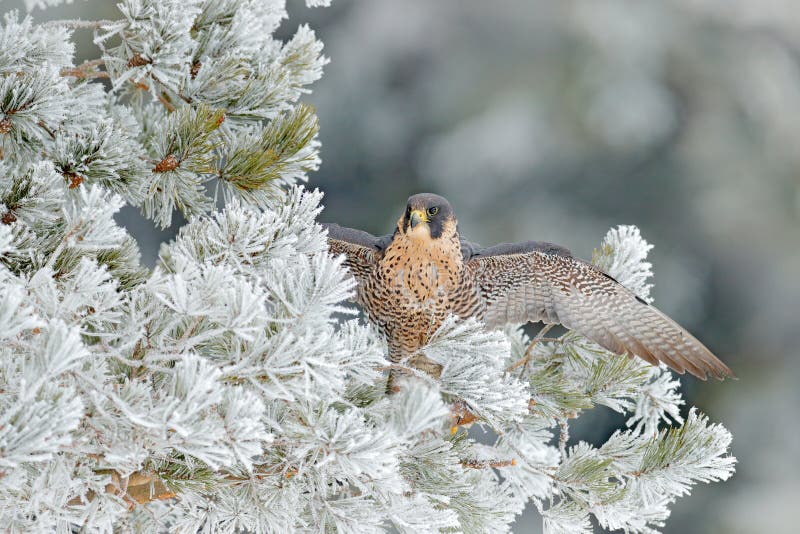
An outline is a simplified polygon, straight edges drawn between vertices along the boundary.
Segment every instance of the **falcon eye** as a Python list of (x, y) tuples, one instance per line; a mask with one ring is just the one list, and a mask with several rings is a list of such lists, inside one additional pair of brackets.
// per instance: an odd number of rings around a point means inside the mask
[(432, 207), (427, 210), (428, 215), (432, 216), (436, 215), (439, 211), (439, 208), (437, 207)]

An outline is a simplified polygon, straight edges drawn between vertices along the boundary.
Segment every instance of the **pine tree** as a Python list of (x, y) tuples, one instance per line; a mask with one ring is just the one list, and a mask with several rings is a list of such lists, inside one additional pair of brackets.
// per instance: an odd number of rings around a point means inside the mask
[[(577, 334), (529, 339), (520, 329), (488, 333), (475, 321), (448, 320), (425, 346), (425, 355), (444, 366), (439, 380), (419, 373), (404, 380), (397, 395), (385, 396), (386, 346), (379, 333), (344, 304), (355, 288), (353, 278), (327, 250), (324, 232), (316, 222), (323, 196), (301, 185), (319, 164), (316, 112), (299, 100), (327, 63), (320, 42), (306, 25), (285, 43), (273, 36), (286, 13), (283, 0), (123, 0), (115, 21), (63, 21), (39, 24), (12, 11), (0, 29), (0, 367), (0, 519), (8, 531), (284, 532), (303, 531), (498, 532), (508, 530), (528, 501), (540, 509), (547, 532), (590, 532), (590, 516), (603, 528), (650, 533), (668, 518), (670, 504), (697, 483), (727, 479), (733, 472), (729, 433), (692, 407), (683, 418), (679, 382), (665, 369), (609, 354)], [(649, 298), (648, 245), (633, 226), (610, 230), (593, 260), (643, 298)], [(136, 242), (113, 218), (124, 204), (136, 206), (156, 225), (169, 226), (176, 209), (189, 219), (172, 242), (163, 245), (155, 269), (142, 267)], [(628, 415), (628, 425), (599, 446), (569, 442), (569, 422), (597, 404)], [(102, 57), (75, 66), (72, 36), (92, 30)], [(488, 430), (492, 443), (478, 443), (465, 428), (473, 424)], [(29, 8), (60, 2), (28, 0)]]

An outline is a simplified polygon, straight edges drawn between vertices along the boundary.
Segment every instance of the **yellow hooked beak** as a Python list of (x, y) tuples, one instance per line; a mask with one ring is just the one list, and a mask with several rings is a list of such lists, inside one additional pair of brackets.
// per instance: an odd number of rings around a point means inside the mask
[(427, 223), (429, 220), (425, 211), (421, 210), (412, 210), (410, 217), (410, 223), (411, 229), (414, 229), (419, 223), (423, 222)]

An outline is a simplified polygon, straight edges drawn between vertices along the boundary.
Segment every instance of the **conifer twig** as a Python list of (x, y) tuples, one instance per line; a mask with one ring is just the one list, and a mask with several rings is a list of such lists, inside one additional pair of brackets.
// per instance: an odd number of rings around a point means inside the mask
[(549, 324), (543, 327), (529, 344), (522, 358), (507, 367), (506, 372), (510, 372), (519, 367), (525, 365), (521, 373), (524, 373), (527, 369), (527, 365), (532, 357), (533, 348), (539, 343), (545, 341), (558, 341), (558, 338), (545, 338), (544, 335), (556, 325)]
[(80, 79), (103, 78), (109, 78), (110, 76), (107, 71), (103, 71), (95, 70), (96, 68), (105, 64), (104, 59), (96, 59), (87, 61), (73, 68), (65, 68), (60, 71), (60, 75), (64, 77), (72, 77)]
[(465, 467), (473, 469), (498, 468), (515, 466), (518, 464), (514, 458), (509, 460), (489, 460), (485, 461), (479, 460), (462, 460), (461, 464)]
[(48, 27), (65, 27), (73, 29), (100, 29), (111, 25), (115, 23), (115, 21), (107, 20), (94, 20), (96, 21), (77, 19), (66, 19), (64, 20), (57, 20), (44, 23), (43, 26)]
[(565, 419), (560, 419), (558, 425), (560, 430), (559, 435), (559, 444), (558, 446), (562, 461), (566, 461), (567, 458), (566, 445), (569, 439), (569, 430), (568, 421)]

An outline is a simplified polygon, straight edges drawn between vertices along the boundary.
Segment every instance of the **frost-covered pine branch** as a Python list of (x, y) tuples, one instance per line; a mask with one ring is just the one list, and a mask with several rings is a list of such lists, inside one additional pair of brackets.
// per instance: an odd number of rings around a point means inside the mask
[[(55, 21), (42, 26), (11, 12), (0, 27), (0, 420), (0, 517), (9, 531), (304, 531), (497, 532), (507, 530), (529, 500), (541, 509), (548, 532), (588, 530), (590, 514), (604, 527), (643, 533), (665, 521), (670, 503), (697, 483), (725, 479), (733, 472), (729, 433), (692, 408), (683, 420), (678, 381), (665, 369), (613, 356), (572, 332), (556, 340), (526, 338), (519, 330), (488, 333), (475, 321), (446, 320), (423, 351), (443, 369), (438, 379), (419, 373), (405, 378), (392, 397), (385, 396), (386, 346), (380, 335), (345, 306), (355, 283), (339, 259), (328, 254), (324, 232), (316, 222), (322, 195), (298, 185), (319, 165), (316, 113), (299, 100), (327, 63), (312, 30), (304, 25), (285, 43), (272, 36), (287, 12), (281, 0), (124, 0), (116, 21)], [(649, 298), (647, 245), (632, 226), (610, 231), (594, 260), (644, 298)], [(113, 218), (124, 204), (136, 206), (157, 225), (170, 225), (176, 209), (190, 218), (173, 241), (163, 246), (155, 269), (142, 267), (136, 242)], [(596, 404), (628, 415), (628, 427), (598, 446), (567, 441), (568, 422)], [(101, 56), (76, 66), (71, 38), (76, 31), (93, 31)], [(477, 443), (463, 427), (477, 424), (496, 436), (494, 443)], [(60, 2), (28, 1), (29, 8)]]

